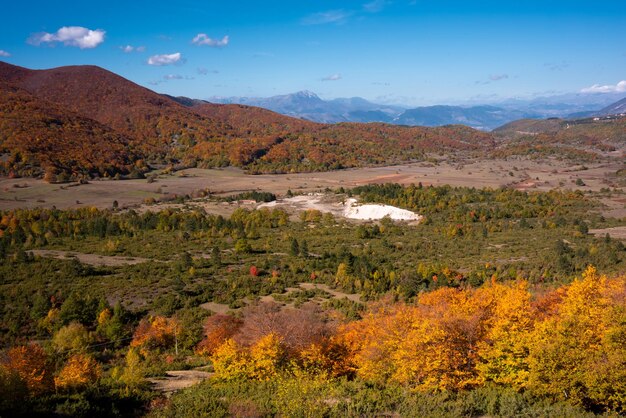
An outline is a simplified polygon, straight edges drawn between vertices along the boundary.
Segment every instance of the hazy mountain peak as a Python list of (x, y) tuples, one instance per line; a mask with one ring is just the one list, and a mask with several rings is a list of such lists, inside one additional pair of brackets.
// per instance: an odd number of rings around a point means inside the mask
[(299, 98), (314, 99), (321, 100), (318, 95), (311, 91), (307, 90), (301, 90), (291, 95)]

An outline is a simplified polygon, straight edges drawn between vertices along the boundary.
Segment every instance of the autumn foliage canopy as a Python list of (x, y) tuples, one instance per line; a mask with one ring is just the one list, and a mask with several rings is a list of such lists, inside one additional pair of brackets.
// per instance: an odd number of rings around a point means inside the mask
[[(383, 384), (394, 383), (419, 392), (459, 391), (491, 384), (504, 386), (557, 400), (567, 400), (579, 405), (594, 405), (605, 410), (621, 410), (626, 401), (626, 278), (611, 279), (599, 275), (590, 266), (580, 279), (567, 286), (538, 295), (532, 295), (527, 282), (499, 283), (495, 280), (479, 288), (443, 288), (420, 295), (414, 305), (399, 304), (378, 306), (361, 320), (350, 322), (335, 328), (326, 323), (313, 335), (303, 335), (297, 344), (289, 343), (290, 333), (281, 334), (285, 329), (278, 310), (262, 305), (257, 307), (229, 339), (222, 330), (223, 343), (209, 352), (217, 377), (227, 379), (267, 379), (283, 371), (307, 371), (328, 376), (357, 376), (366, 381)], [(314, 316), (301, 315), (295, 322), (304, 327), (323, 324)], [(214, 338), (212, 348), (220, 340)]]

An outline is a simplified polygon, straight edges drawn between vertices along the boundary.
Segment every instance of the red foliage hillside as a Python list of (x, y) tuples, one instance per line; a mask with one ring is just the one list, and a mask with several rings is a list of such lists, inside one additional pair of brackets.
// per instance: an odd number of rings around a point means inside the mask
[[(491, 149), (494, 145), (491, 135), (460, 126), (438, 128), (406, 127), (381, 124), (361, 124), (351, 123), (332, 125), (314, 123), (281, 115), (262, 109), (238, 105), (219, 105), (207, 103), (187, 107), (170, 98), (137, 85), (109, 71), (93, 66), (73, 66), (42, 70), (31, 70), (0, 62), (0, 80), (12, 93), (3, 98), (3, 122), (0, 126), (0, 149), (13, 154), (28, 153), (29, 165), (39, 165), (43, 170), (50, 167), (67, 173), (124, 172), (130, 169), (132, 160), (139, 159), (208, 167), (230, 165), (243, 167), (252, 172), (316, 171), (376, 164), (396, 163), (422, 157), (424, 152), (434, 151)], [(25, 165), (14, 158), (4, 162), (5, 171), (15, 170), (28, 175), (36, 175), (38, 170), (26, 170)], [(46, 118), (72, 120), (59, 129), (58, 124), (46, 122)], [(45, 143), (28, 141), (34, 136), (47, 138)], [(84, 158), (75, 155), (78, 149), (84, 150)]]
[(133, 139), (138, 148), (148, 154), (167, 154), (182, 136), (210, 138), (215, 135), (224, 133), (220, 127), (197, 115), (172, 100), (133, 83), (111, 72), (95, 66), (72, 66), (43, 70), (30, 70), (0, 62), (0, 80), (4, 80), (29, 92), (37, 97), (59, 105), (83, 116), (97, 121)]
[(37, 176), (47, 173), (48, 179), (54, 180), (56, 174), (69, 173), (79, 176), (112, 175), (119, 172), (124, 173), (131, 171), (136, 156), (129, 144), (129, 139), (95, 121), (62, 109), (56, 105), (37, 98), (25, 91), (0, 81), (0, 143), (4, 149), (11, 152), (5, 158), (5, 175), (17, 174)]

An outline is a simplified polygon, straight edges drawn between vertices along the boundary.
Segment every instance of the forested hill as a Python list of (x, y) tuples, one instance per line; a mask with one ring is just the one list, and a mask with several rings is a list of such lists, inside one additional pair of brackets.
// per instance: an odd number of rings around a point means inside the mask
[(139, 177), (155, 163), (183, 167), (205, 167), (238, 166), (252, 173), (273, 173), (319, 171), (363, 166), (399, 163), (423, 158), (427, 152), (449, 153), (470, 151), (477, 155), (526, 154), (546, 142), (562, 155), (561, 145), (577, 147), (588, 153), (590, 146), (600, 151), (623, 143), (624, 118), (609, 124), (591, 119), (571, 130), (544, 131), (541, 136), (520, 142), (518, 129), (504, 129), (495, 134), (481, 132), (462, 125), (452, 125), (434, 128), (398, 126), (381, 123), (355, 123), (321, 124), (281, 115), (261, 108), (231, 104), (223, 105), (193, 100), (187, 102), (151, 91), (102, 68), (91, 66), (73, 66), (42, 70), (32, 70), (0, 62), (0, 175), (44, 177), (50, 181), (96, 177)]
[[(258, 108), (236, 105), (204, 104), (188, 108), (167, 96), (158, 94), (99, 67), (91, 66), (73, 66), (42, 70), (32, 70), (0, 62), (0, 87), (3, 93), (0, 98), (0, 150), (4, 153), (2, 174), (39, 176), (47, 173), (50, 180), (61, 174), (77, 177), (98, 175), (103, 176), (145, 171), (149, 162), (205, 166), (219, 166), (232, 165), (247, 168), (254, 172), (315, 171), (374, 164), (394, 163), (420, 157), (424, 152), (454, 150), (486, 150), (493, 146), (490, 135), (460, 126), (438, 128), (402, 127), (379, 124), (318, 124), (284, 116)], [(123, 145), (119, 154), (118, 144)]]

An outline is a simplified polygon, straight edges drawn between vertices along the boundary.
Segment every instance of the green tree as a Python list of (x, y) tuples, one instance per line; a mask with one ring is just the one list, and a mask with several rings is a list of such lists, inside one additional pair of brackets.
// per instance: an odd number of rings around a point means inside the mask
[(52, 340), (53, 344), (57, 351), (61, 352), (72, 351), (85, 351), (92, 341), (92, 339), (88, 331), (84, 325), (78, 322), (73, 322), (61, 328), (57, 331)]
[(221, 266), (221, 254), (220, 249), (216, 246), (212, 247), (211, 256), (212, 263), (216, 266)]
[(290, 255), (294, 256), (298, 256), (300, 253), (300, 246), (296, 238), (292, 237), (290, 241)]
[(100, 303), (99, 299), (90, 295), (82, 294), (74, 291), (63, 303), (60, 310), (60, 319), (63, 324), (68, 324), (71, 322), (76, 321), (86, 325), (91, 325), (97, 318), (98, 310)]
[(242, 238), (237, 241), (234, 248), (236, 253), (244, 254), (251, 253), (252, 249), (250, 245), (247, 240)]
[(304, 257), (308, 257), (309, 253), (308, 244), (306, 240), (303, 240), (300, 245), (299, 252), (300, 250), (300, 255)]

